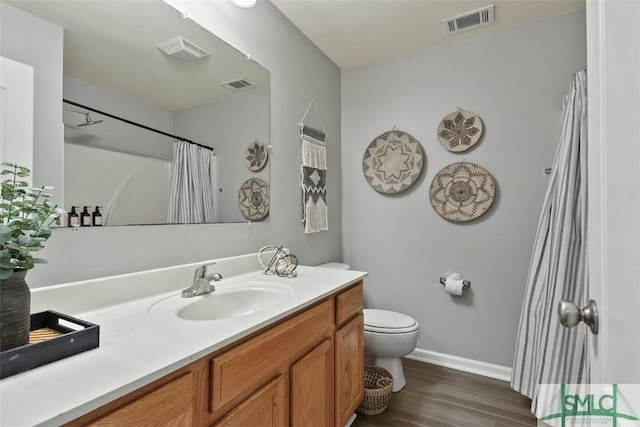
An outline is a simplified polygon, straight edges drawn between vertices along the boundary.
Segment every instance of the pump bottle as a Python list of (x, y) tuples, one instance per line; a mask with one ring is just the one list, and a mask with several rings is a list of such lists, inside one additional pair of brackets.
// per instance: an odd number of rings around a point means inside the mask
[(96, 205), (95, 210), (92, 214), (92, 225), (95, 226), (101, 226), (103, 225), (102, 220), (103, 219), (99, 209), (103, 206), (97, 206)]
[(88, 206), (84, 206), (82, 211), (80, 215), (80, 225), (83, 226), (90, 226), (91, 224), (91, 215), (88, 210)]
[(79, 216), (76, 211), (76, 206), (72, 206), (71, 208), (71, 212), (67, 215), (68, 225), (70, 227), (76, 227), (80, 225), (80, 220)]

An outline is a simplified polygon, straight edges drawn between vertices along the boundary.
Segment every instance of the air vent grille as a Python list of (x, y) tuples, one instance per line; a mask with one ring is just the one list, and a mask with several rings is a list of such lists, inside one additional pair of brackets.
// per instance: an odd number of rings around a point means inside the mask
[(246, 79), (243, 78), (220, 83), (220, 85), (228, 89), (233, 90), (240, 90), (249, 88), (254, 86)]
[(158, 45), (158, 48), (168, 55), (176, 57), (185, 60), (189, 60), (201, 58), (208, 56), (209, 52), (199, 47), (193, 43), (179, 36), (177, 36)]
[(495, 22), (494, 11), (495, 9), (494, 4), (486, 7), (470, 12), (446, 19), (441, 21), (447, 33), (452, 33)]

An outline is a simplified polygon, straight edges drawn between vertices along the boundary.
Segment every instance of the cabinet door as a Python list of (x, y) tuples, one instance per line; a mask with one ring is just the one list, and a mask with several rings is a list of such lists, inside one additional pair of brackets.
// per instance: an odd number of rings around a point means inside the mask
[(332, 425), (334, 418), (334, 352), (332, 339), (327, 339), (291, 367), (291, 426), (328, 426)]
[(288, 372), (291, 364), (308, 352), (324, 339), (330, 337), (333, 331), (333, 323), (334, 309), (333, 300), (327, 300), (304, 311), (233, 348), (213, 358), (211, 386), (211, 408), (215, 418), (239, 404), (268, 381), (279, 373)]
[(336, 411), (335, 426), (344, 426), (359, 404), (364, 394), (364, 342), (363, 315), (360, 314), (335, 333), (335, 397)]
[(281, 375), (260, 389), (214, 424), (215, 427), (233, 427), (237, 426), (266, 427), (283, 427), (288, 425), (287, 417), (288, 413), (288, 405), (286, 391), (285, 375)]
[(194, 400), (194, 373), (188, 373), (170, 382), (89, 424), (93, 426), (175, 426), (197, 425)]

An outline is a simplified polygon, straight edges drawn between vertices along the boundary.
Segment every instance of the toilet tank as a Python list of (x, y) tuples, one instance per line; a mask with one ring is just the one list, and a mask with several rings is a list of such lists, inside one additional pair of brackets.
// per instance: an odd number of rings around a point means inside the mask
[(348, 264), (343, 263), (329, 262), (330, 263), (326, 263), (317, 265), (317, 267), (326, 268), (330, 268), (344, 270), (350, 270), (351, 266)]

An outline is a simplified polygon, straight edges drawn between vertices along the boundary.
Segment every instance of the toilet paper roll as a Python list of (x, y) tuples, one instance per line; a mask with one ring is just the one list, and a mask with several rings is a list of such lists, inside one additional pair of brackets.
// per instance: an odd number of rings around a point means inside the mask
[(445, 291), (451, 295), (458, 296), (462, 295), (463, 289), (463, 280), (461, 279), (456, 279), (448, 277), (447, 276), (445, 283)]

